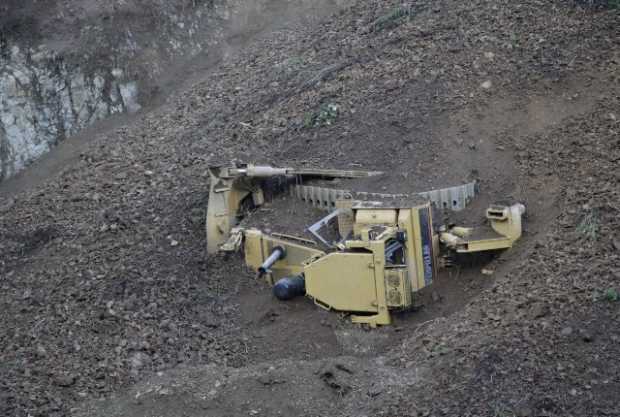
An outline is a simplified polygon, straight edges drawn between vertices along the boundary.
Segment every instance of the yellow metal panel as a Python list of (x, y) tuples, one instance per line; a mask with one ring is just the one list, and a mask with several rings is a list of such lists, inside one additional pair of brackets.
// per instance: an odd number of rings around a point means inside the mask
[(305, 269), (306, 293), (320, 303), (336, 310), (358, 312), (378, 312), (377, 298), (373, 255), (368, 253), (350, 253), (336, 252), (327, 255), (308, 265)]
[(488, 209), (486, 215), (490, 222), (493, 229), (499, 234), (508, 238), (513, 242), (520, 238), (522, 234), (522, 216), (525, 212), (525, 206), (521, 204), (515, 204), (509, 207), (493, 206)]
[(263, 234), (259, 231), (254, 229), (244, 231), (244, 250), (246, 265), (252, 269), (257, 270), (260, 265), (264, 262), (265, 257), (263, 253), (262, 238)]
[(393, 209), (356, 209), (356, 216), (355, 220), (357, 224), (395, 225), (397, 220), (397, 211)]
[(248, 267), (257, 270), (271, 253), (275, 247), (281, 247), (285, 249), (285, 257), (274, 264), (271, 268), (271, 273), (267, 273), (266, 280), (271, 284), (283, 277), (297, 275), (303, 273), (303, 263), (313, 257), (323, 255), (323, 251), (285, 240), (266, 235), (255, 229), (245, 230), (245, 243), (244, 247), (246, 263)]
[(479, 240), (466, 241), (457, 245), (457, 252), (462, 253), (470, 253), (484, 251), (490, 251), (510, 248), (513, 243), (511, 239), (502, 237), (502, 238), (481, 239)]
[(310, 258), (323, 253), (322, 251), (270, 237), (271, 238), (263, 240), (264, 252), (266, 257), (270, 255), (275, 247), (280, 246), (285, 249), (286, 253), (285, 257), (277, 261), (271, 268), (271, 272), (268, 277), (268, 283), (273, 284), (279, 279), (284, 277), (298, 275), (303, 272), (303, 263)]
[(216, 253), (221, 245), (225, 243), (229, 237), (231, 228), (235, 225), (237, 216), (241, 202), (249, 195), (254, 186), (241, 180), (218, 178), (219, 171), (210, 170), (210, 188), (207, 212), (206, 228), (207, 236), (207, 253)]
[(227, 237), (227, 233), (230, 229), (230, 218), (228, 206), (228, 193), (217, 193), (213, 191), (209, 194), (208, 211), (206, 224), (207, 242), (207, 247), (208, 253), (216, 253), (220, 245), (226, 241)]
[(420, 260), (418, 255), (421, 244), (419, 230), (419, 223), (417, 213), (414, 209), (401, 209), (399, 212), (398, 226), (406, 231), (407, 238), (406, 247), (406, 261), (409, 274), (410, 286), (412, 291), (416, 291), (424, 286), (424, 279), (423, 274), (419, 268)]
[(413, 244), (416, 255), (415, 263), (415, 267), (417, 274), (417, 282), (411, 284), (415, 292), (425, 286), (424, 277), (424, 261), (422, 255), (422, 245), (420, 232), (421, 228), (420, 222), (417, 210), (412, 209), (410, 212), (414, 232), (413, 237), (409, 239)]
[(515, 241), (521, 237), (522, 231), (522, 216), (525, 211), (525, 207), (521, 204), (515, 204), (509, 207), (503, 206), (491, 206), (487, 211), (487, 217), (491, 225), (491, 229), (480, 228), (473, 231), (468, 236), (461, 236), (459, 233), (459, 228), (453, 227), (448, 232), (441, 235), (442, 240), (448, 247), (455, 248), (457, 252), (465, 253), (497, 250), (510, 248)]

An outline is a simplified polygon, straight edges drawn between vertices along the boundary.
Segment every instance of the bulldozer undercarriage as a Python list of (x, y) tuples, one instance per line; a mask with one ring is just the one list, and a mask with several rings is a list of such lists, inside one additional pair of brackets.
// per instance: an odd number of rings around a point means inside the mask
[[(208, 253), (243, 250), (246, 265), (273, 286), (274, 295), (283, 301), (304, 294), (322, 308), (349, 313), (353, 322), (374, 326), (391, 324), (390, 311), (412, 308), (415, 293), (433, 282), (439, 268), (447, 263), (439, 261), (452, 254), (491, 252), (510, 248), (522, 233), (522, 217), (526, 208), (521, 204), (491, 206), (486, 210), (487, 227), (475, 229), (451, 225), (435, 226), (432, 213), (463, 210), (478, 194), (478, 184), (474, 182), (454, 187), (411, 194), (391, 194), (353, 191), (309, 184), (314, 180), (330, 180), (338, 178), (362, 178), (382, 174), (367, 171), (279, 168), (249, 165), (209, 168), (210, 188), (206, 227)], [(267, 234), (258, 229), (237, 227), (243, 212), (260, 206), (283, 191), (328, 213), (307, 229), (313, 239), (277, 234)]]

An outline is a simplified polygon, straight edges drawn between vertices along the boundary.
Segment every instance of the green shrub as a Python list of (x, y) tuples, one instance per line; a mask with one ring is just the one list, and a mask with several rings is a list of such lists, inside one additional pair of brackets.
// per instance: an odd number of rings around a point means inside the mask
[(323, 104), (317, 112), (311, 113), (306, 113), (303, 124), (305, 128), (309, 128), (323, 126), (327, 125), (328, 126), (334, 124), (338, 116), (339, 108), (336, 104), (331, 103), (329, 104)]
[(607, 301), (614, 302), (620, 300), (620, 295), (617, 290), (613, 288), (610, 288), (605, 291), (604, 297)]
[(377, 19), (374, 23), (374, 31), (380, 31), (389, 28), (394, 27), (402, 23), (405, 17), (411, 17), (413, 13), (412, 6), (400, 6), (393, 9), (388, 13), (384, 15)]
[(596, 240), (598, 235), (599, 227), (600, 229), (598, 214), (595, 210), (590, 210), (583, 218), (580, 223), (576, 228), (577, 232), (586, 238), (590, 240)]

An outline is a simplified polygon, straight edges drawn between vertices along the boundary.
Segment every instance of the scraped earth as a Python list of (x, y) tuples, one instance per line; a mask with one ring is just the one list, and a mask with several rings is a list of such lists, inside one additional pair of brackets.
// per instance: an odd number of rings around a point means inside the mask
[[(319, 23), (293, 20), (274, 32), (254, 37), (187, 90), (180, 91), (159, 107), (92, 140), (71, 166), (17, 194), (0, 192), (0, 347), (0, 408), (2, 415), (35, 416), (273, 416), (617, 416), (620, 387), (620, 241), (618, 237), (620, 202), (620, 16), (617, 9), (599, 6), (597, 2), (529, 1), (413, 2), (404, 10), (397, 1), (355, 1)], [(204, 219), (208, 192), (206, 169), (210, 163), (228, 163), (233, 159), (278, 165), (385, 170), (385, 175), (352, 184), (376, 192), (414, 192), (480, 180), (482, 195), (458, 220), (480, 224), (486, 203), (517, 200), (527, 205), (526, 231), (516, 247), (484, 265), (493, 275), (481, 274), (481, 266), (449, 270), (419, 296), (414, 311), (397, 315), (395, 325), (370, 331), (351, 324), (346, 317), (317, 308), (307, 298), (277, 303), (267, 286), (243, 268), (241, 255), (205, 255)], [(271, 230), (304, 231), (295, 218), (314, 219), (316, 212), (279, 201), (250, 216), (248, 220)], [(326, 105), (338, 110), (325, 116)]]

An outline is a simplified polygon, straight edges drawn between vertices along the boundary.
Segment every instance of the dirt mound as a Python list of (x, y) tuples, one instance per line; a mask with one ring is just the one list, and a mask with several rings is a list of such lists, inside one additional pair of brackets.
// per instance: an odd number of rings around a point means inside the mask
[[(408, 340), (390, 355), (396, 364), (412, 361), (422, 367), (431, 366), (436, 372), (434, 379), (422, 388), (413, 404), (448, 415), (515, 415), (519, 416), (616, 415), (615, 398), (619, 388), (616, 368), (610, 365), (620, 353), (618, 325), (620, 318), (618, 299), (620, 244), (613, 231), (618, 229), (618, 171), (614, 168), (618, 159), (618, 125), (616, 113), (619, 102), (617, 93), (602, 95), (596, 108), (586, 116), (572, 120), (546, 134), (533, 136), (518, 144), (525, 149), (518, 156), (522, 174), (519, 182), (530, 190), (547, 189), (549, 183), (559, 182), (558, 214), (549, 219), (549, 227), (545, 233), (539, 233), (520, 248), (508, 271), (453, 320), (437, 320)], [(404, 395), (395, 400), (402, 408), (408, 401)]]
[[(140, 415), (153, 410), (178, 416), (178, 406), (211, 391), (182, 373), (194, 366), (206, 382), (216, 374), (244, 375), (220, 389), (204, 410), (205, 398), (183, 410), (188, 415), (242, 415), (281, 411), (283, 415), (314, 415), (313, 398), (324, 415), (612, 415), (611, 394), (617, 391), (617, 276), (618, 243), (612, 232), (617, 227), (618, 97), (618, 13), (583, 9), (564, 2), (416, 2), (410, 8), (391, 1), (357, 2), (324, 22), (289, 25), (239, 51), (167, 105), (94, 141), (70, 167), (37, 188), (0, 201), (0, 299), (5, 311), (1, 324), (3, 415), (66, 415), (85, 402), (90, 414)], [(388, 175), (361, 185), (375, 191), (411, 192), (461, 183), (475, 177), (481, 181), (485, 201), (516, 199), (528, 204), (528, 229), (520, 247), (494, 263), (496, 281), (473, 272), (454, 297), (472, 301), (461, 313), (440, 307), (442, 294), (427, 299), (428, 323), (411, 314), (398, 319), (397, 326), (368, 333), (302, 300), (286, 305), (271, 301), (267, 288), (242, 269), (240, 259), (205, 256), (204, 213), (207, 197), (207, 164), (234, 158), (278, 164), (381, 169)], [(122, 408), (113, 410), (108, 403), (90, 402), (130, 386), (157, 371), (144, 385), (163, 377), (182, 388), (134, 402), (121, 394)], [(283, 395), (296, 374), (310, 380), (302, 406), (290, 409), (272, 394)], [(269, 374), (269, 365), (287, 371), (259, 389), (247, 378), (263, 364), (259, 377)], [(344, 356), (354, 372), (321, 372), (323, 359)], [(303, 381), (296, 381), (293, 392), (302, 392)], [(429, 369), (417, 380), (416, 369)]]

